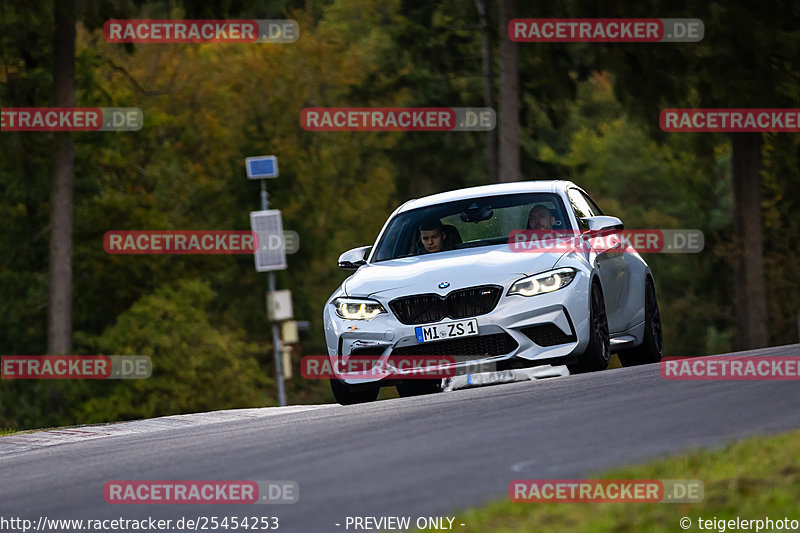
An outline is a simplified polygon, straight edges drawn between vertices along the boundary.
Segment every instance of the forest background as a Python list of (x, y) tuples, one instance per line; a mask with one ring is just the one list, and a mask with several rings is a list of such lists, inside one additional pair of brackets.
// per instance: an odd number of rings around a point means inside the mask
[[(311, 322), (294, 356), (325, 353), (321, 310), (327, 298), (349, 273), (336, 269), (337, 255), (351, 248), (372, 243), (389, 213), (409, 198), (491, 182), (568, 177), (586, 189), (607, 213), (620, 217), (628, 228), (695, 228), (705, 232), (705, 249), (699, 254), (650, 254), (646, 258), (655, 275), (665, 333), (666, 355), (699, 355), (798, 342), (800, 216), (800, 136), (790, 133), (739, 134), (663, 133), (657, 125), (660, 110), (669, 107), (800, 107), (800, 3), (718, 3), (646, 1), (640, 3), (571, 1), (541, 6), (497, 0), (158, 1), (123, 0), (35, 2), (7, 0), (0, 4), (0, 104), (4, 107), (58, 106), (72, 100), (77, 107), (141, 107), (145, 125), (138, 132), (37, 133), (0, 131), (0, 354), (58, 354), (149, 355), (155, 368), (151, 379), (124, 381), (0, 381), (0, 428), (30, 428), (132, 419), (180, 413), (277, 404), (271, 338), (265, 313), (266, 275), (257, 273), (249, 255), (109, 255), (102, 245), (107, 230), (249, 230), (249, 212), (259, 209), (258, 184), (245, 178), (243, 159), (251, 155), (277, 154), (282, 175), (269, 183), (271, 207), (281, 209), (285, 228), (299, 233), (300, 249), (277, 276), (278, 287), (292, 290), (295, 318)], [(505, 23), (515, 17), (616, 17), (701, 18), (706, 34), (700, 43), (562, 44), (510, 43)], [(300, 40), (290, 44), (109, 44), (102, 36), (103, 21), (136, 18), (292, 18), (300, 23)], [(498, 111), (498, 128), (492, 132), (311, 132), (301, 129), (299, 117), (305, 107), (492, 107)], [(327, 382), (303, 380), (296, 369), (286, 386), (289, 403), (332, 402)], [(64, 250), (54, 250), (54, 242), (69, 242), (71, 272), (64, 273)]]

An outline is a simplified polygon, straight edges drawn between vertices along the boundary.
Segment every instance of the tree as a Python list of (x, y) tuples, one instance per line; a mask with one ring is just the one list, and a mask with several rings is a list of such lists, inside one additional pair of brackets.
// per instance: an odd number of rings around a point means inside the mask
[[(75, 152), (72, 137), (68, 132), (55, 135), (55, 157), (52, 168), (52, 188), (51, 193), (49, 291), (48, 322), (48, 354), (65, 354), (70, 351), (72, 332), (72, 216)], [(55, 2), (54, 69), (55, 99), (56, 107), (73, 107), (75, 103), (75, 0), (60, 0)]]
[(118, 317), (115, 324), (96, 337), (86, 340), (96, 354), (135, 354), (150, 357), (153, 371), (148, 379), (85, 383), (81, 394), (72, 399), (77, 402), (71, 423), (95, 423), (113, 420), (147, 418), (190, 412), (262, 406), (270, 402), (266, 388), (272, 381), (258, 364), (259, 344), (245, 340), (244, 331), (220, 327), (212, 321), (209, 311), (216, 296), (209, 283), (196, 280), (183, 280), (163, 285), (152, 293), (144, 296)]
[[(492, 71), (491, 37), (489, 31), (489, 18), (487, 0), (474, 0), (479, 17), (481, 33), (481, 73), (483, 81), (484, 101), (484, 106), (488, 108), (494, 109), (493, 85), (494, 81)], [(496, 145), (497, 137), (496, 128), (494, 130), (487, 132), (486, 136), (488, 165), (488, 177), (491, 182), (497, 181), (497, 164)]]
[(731, 137), (733, 161), (734, 232), (736, 236), (736, 252), (734, 261), (735, 283), (735, 299), (737, 334), (737, 348), (748, 349), (763, 347), (768, 345), (766, 298), (764, 279), (763, 250), (761, 222), (760, 179), (762, 138), (758, 133), (733, 133)]
[(516, 181), (521, 177), (520, 169), (519, 132), (519, 73), (518, 44), (510, 40), (508, 36), (508, 24), (516, 15), (516, 0), (499, 0), (498, 32), (499, 46), (499, 111), (498, 115), (499, 131), (499, 145), (498, 178), (499, 182)]
[[(654, 274), (664, 323), (665, 346), (668, 354), (708, 354), (730, 351), (730, 325), (724, 317), (729, 296), (727, 281), (715, 274), (726, 267), (723, 258), (714, 252), (720, 239), (729, 240), (729, 229), (721, 236), (711, 223), (718, 217), (714, 187), (719, 180), (708, 163), (686, 148), (686, 138), (671, 136), (657, 142), (649, 135), (648, 128), (630, 115), (614, 96), (612, 75), (598, 72), (578, 85), (578, 94), (556, 126), (543, 118), (537, 123), (542, 140), (533, 141), (538, 161), (571, 178), (586, 189), (608, 215), (621, 217), (626, 228), (696, 228), (705, 233), (705, 252), (692, 254), (647, 254), (643, 256)], [(725, 210), (722, 223), (730, 225), (730, 214)]]

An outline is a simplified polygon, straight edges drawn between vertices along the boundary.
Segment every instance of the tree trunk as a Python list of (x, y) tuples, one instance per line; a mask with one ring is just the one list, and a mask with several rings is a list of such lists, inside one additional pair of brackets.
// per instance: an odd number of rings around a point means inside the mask
[(499, 104), (499, 158), (498, 181), (503, 182), (520, 180), (519, 141), (519, 87), (518, 64), (518, 45), (510, 40), (508, 36), (508, 24), (516, 14), (516, 0), (499, 0), (499, 21), (498, 26), (499, 36), (499, 61), (500, 65), (499, 84), (500, 99)]
[[(488, 9), (486, 4), (486, 0), (474, 0), (479, 17), (481, 32), (481, 45), (482, 73), (484, 93), (484, 106), (488, 108), (494, 109), (492, 66), (492, 61), (489, 30)], [(489, 180), (493, 182), (497, 181), (497, 172), (496, 137), (497, 135), (496, 130), (486, 132), (487, 146), (488, 168)]]
[(742, 350), (764, 347), (768, 345), (767, 321), (762, 246), (759, 176), (760, 167), (761, 133), (733, 133), (732, 138), (733, 158), (734, 227), (737, 238), (735, 265), (735, 302), (737, 333), (736, 343), (737, 349)]
[[(71, 350), (72, 330), (71, 312), (72, 308), (72, 233), (74, 166), (74, 147), (70, 133), (56, 133), (55, 138), (51, 191), (51, 223), (49, 269), (48, 346), (48, 354), (66, 354)], [(75, 100), (75, 0), (55, 0), (54, 66), (55, 106), (60, 107), (74, 107)]]

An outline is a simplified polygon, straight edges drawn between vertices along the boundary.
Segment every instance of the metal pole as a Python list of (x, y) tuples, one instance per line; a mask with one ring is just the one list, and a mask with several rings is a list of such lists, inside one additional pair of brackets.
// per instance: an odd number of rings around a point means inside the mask
[[(272, 332), (274, 351), (274, 357), (276, 369), (276, 375), (278, 387), (278, 397), (280, 406), (286, 406), (286, 401), (284, 387), (284, 383), (282, 367), (282, 358), (280, 350), (280, 341), (277, 323), (273, 321), (272, 326)], [(268, 274), (268, 289), (271, 293), (275, 291), (275, 283), (274, 274), (271, 270)]]
[[(282, 359), (280, 349), (280, 341), (277, 322), (273, 321), (272, 326), (272, 333), (274, 353), (274, 357), (276, 372), (276, 377), (278, 388), (278, 398), (280, 406), (285, 406), (286, 402), (282, 366)], [(265, 180), (261, 180), (261, 198), (262, 210), (267, 210), (269, 205), (268, 200), (268, 195)], [(272, 294), (275, 290), (275, 280), (273, 271), (268, 271), (268, 291)]]

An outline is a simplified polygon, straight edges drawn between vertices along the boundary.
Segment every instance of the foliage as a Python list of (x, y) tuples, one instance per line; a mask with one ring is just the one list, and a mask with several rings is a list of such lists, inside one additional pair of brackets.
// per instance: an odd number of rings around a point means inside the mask
[(693, 503), (520, 503), (507, 500), (493, 502), (459, 515), (467, 532), (494, 531), (505, 533), (537, 531), (568, 530), (577, 533), (603, 531), (636, 531), (675, 532), (682, 517), (690, 517), (693, 530), (700, 519), (719, 519), (722, 530), (729, 519), (740, 517), (744, 520), (770, 516), (776, 522), (785, 516), (791, 517), (797, 505), (794, 496), (800, 487), (800, 472), (795, 462), (800, 449), (800, 434), (796, 431), (779, 435), (756, 437), (730, 444), (721, 449), (699, 450), (595, 475), (588, 475), (586, 479), (637, 480), (700, 480), (703, 484), (702, 501)]
[[(390, 211), (409, 198), (488, 182), (485, 132), (428, 133), (310, 132), (301, 129), (298, 116), (305, 107), (362, 106), (483, 107), (479, 21), (473, 2), (400, 0), (212, 1), (115, 0), (81, 3), (76, 60), (77, 103), (84, 106), (142, 108), (146, 122), (139, 132), (76, 133), (73, 278), (75, 353), (152, 353), (157, 371), (144, 382), (0, 382), (0, 426), (26, 428), (268, 403), (273, 399), (271, 345), (264, 309), (265, 276), (256, 273), (249, 255), (108, 255), (101, 244), (107, 230), (248, 229), (249, 211), (259, 209), (259, 185), (244, 178), (243, 157), (271, 153), (279, 156), (281, 177), (269, 182), (270, 204), (283, 212), (284, 227), (300, 234), (300, 250), (277, 276), (278, 288), (291, 288), (296, 318), (312, 323), (299, 355), (324, 353), (321, 307), (346, 274), (336, 269), (336, 258), (346, 249), (372, 243)], [(733, 227), (730, 144), (724, 136), (711, 134), (665, 134), (656, 128), (659, 108), (692, 105), (797, 107), (797, 33), (792, 26), (799, 8), (791, 3), (772, 10), (738, 1), (726, 7), (689, 0), (665, 7), (655, 0), (636, 5), (571, 1), (543, 6), (520, 5), (520, 16), (689, 16), (705, 20), (706, 38), (702, 43), (640, 44), (520, 44), (521, 166), (525, 178), (570, 177), (587, 189), (608, 213), (620, 216), (631, 228), (698, 228), (706, 234), (705, 251), (695, 255), (649, 255), (661, 303), (669, 355), (717, 353), (733, 347)], [(42, 133), (1, 132), (0, 149), (0, 354), (41, 354), (45, 351), (52, 135)], [(800, 141), (790, 134), (766, 134), (762, 155), (762, 204), (767, 297), (771, 343), (796, 342), (800, 265), (792, 246), (800, 234), (797, 218)], [(52, 105), (52, 9), (12, 0), (0, 5), (0, 104), (15, 107)], [(301, 38), (294, 44), (109, 44), (100, 29), (107, 18), (204, 18), (216, 14), (230, 17), (293, 18), (301, 25)], [(289, 383), (289, 402), (331, 401), (326, 384), (295, 379)], [(489, 2), (491, 49), (497, 51), (496, 3)], [(235, 384), (229, 390), (210, 386), (215, 376)]]
[(271, 403), (272, 391), (265, 388), (271, 381), (258, 363), (260, 348), (256, 343), (246, 341), (245, 331), (230, 331), (216, 327), (208, 313), (215, 296), (208, 283), (196, 280), (186, 280), (158, 288), (155, 292), (143, 297), (118, 317), (116, 323), (101, 334), (87, 341), (94, 353), (109, 355), (142, 355), (151, 357), (153, 371), (151, 378), (132, 380), (106, 380), (85, 385), (84, 400), (77, 410), (77, 423), (102, 422), (111, 419), (136, 419), (188, 412), (198, 412), (230, 408), (263, 406)]
[[(679, 137), (672, 137), (660, 142), (652, 139), (642, 125), (631, 119), (614, 95), (612, 79), (608, 74), (596, 73), (579, 84), (576, 101), (567, 109), (568, 117), (561, 123), (561, 130), (568, 143), (559, 154), (550, 143), (532, 142), (529, 149), (536, 152), (536, 159), (561, 171), (592, 194), (606, 214), (620, 217), (628, 229), (699, 229), (704, 231), (706, 252), (698, 254), (649, 254), (644, 257), (654, 273), (664, 324), (667, 355), (717, 353), (711, 350), (707, 338), (711, 334), (714, 350), (731, 349), (713, 332), (730, 326), (717, 302), (726, 302), (727, 279), (714, 277), (714, 272), (726, 266), (716, 252), (718, 241), (728, 237), (719, 233), (719, 217), (724, 217), (724, 227), (730, 224), (729, 208), (730, 184), (724, 175), (720, 177), (709, 164), (686, 148)], [(711, 291), (720, 291), (720, 298), (711, 303), (701, 303)], [(544, 136), (554, 135), (554, 125), (541, 121)]]

